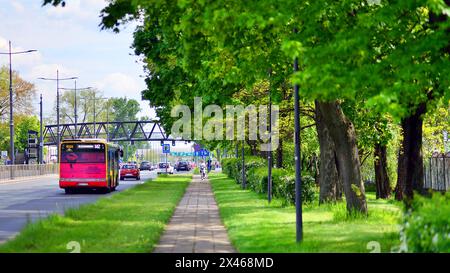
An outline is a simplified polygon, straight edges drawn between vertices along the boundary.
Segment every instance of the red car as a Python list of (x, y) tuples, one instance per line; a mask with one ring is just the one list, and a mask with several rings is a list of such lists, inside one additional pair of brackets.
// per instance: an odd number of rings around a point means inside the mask
[(127, 164), (123, 165), (120, 171), (120, 180), (124, 180), (126, 178), (135, 178), (136, 180), (140, 180), (140, 171), (137, 165), (131, 164)]

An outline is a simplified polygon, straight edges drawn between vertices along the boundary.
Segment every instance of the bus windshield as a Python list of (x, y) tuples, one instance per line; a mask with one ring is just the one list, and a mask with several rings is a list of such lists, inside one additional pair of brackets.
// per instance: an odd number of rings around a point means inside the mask
[(61, 163), (105, 163), (105, 145), (96, 143), (88, 144), (90, 143), (71, 143), (69, 144), (62, 144), (61, 149)]

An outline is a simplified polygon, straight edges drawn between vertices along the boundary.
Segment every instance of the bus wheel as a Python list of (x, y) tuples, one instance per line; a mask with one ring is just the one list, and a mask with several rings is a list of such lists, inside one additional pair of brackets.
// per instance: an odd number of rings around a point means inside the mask
[(102, 191), (104, 194), (110, 193), (111, 192), (111, 188), (109, 187), (105, 187), (107, 188), (103, 188)]
[(112, 193), (114, 191), (116, 191), (116, 186), (112, 187), (111, 188)]

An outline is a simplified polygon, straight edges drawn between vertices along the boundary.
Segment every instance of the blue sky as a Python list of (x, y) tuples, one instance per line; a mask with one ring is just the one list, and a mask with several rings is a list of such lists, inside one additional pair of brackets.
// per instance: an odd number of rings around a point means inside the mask
[[(8, 40), (12, 41), (13, 50), (38, 49), (37, 53), (13, 56), (13, 69), (19, 72), (24, 79), (35, 84), (37, 91), (35, 102), (37, 114), (38, 95), (42, 93), (44, 98), (44, 116), (48, 116), (51, 112), (56, 96), (56, 83), (41, 81), (37, 77), (56, 77), (56, 69), (60, 70), (60, 77), (78, 76), (77, 87), (93, 86), (97, 88), (103, 92), (105, 97), (121, 97), (125, 96), (139, 100), (142, 110), (140, 116), (149, 116), (154, 117), (154, 112), (150, 108), (147, 101), (140, 101), (141, 90), (145, 89), (143, 74), (142, 63), (136, 63), (138, 59), (130, 48), (132, 41), (132, 35), (135, 25), (131, 24), (122, 29), (121, 33), (117, 34), (107, 31), (101, 31), (99, 26), (100, 20), (99, 15), (101, 10), (107, 3), (103, 0), (69, 0), (64, 8), (48, 6), (41, 7), (42, 0), (0, 0), (0, 52), (8, 51)], [(60, 83), (61, 87), (73, 88), (73, 81)], [(0, 59), (0, 65), (8, 64), (8, 57), (3, 55)]]

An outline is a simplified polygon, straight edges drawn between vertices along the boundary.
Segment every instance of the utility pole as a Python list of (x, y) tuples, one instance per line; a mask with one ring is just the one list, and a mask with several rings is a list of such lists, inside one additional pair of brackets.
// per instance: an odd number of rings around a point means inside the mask
[(243, 189), (246, 189), (246, 184), (245, 167), (245, 152), (244, 145), (245, 147), (244, 143), (245, 144), (244, 140), (242, 140), (242, 145), (241, 149), (242, 153), (242, 185)]
[(74, 88), (58, 88), (61, 90), (73, 90), (74, 92), (74, 114), (75, 138), (78, 138), (78, 118), (77, 101), (77, 91), (84, 90), (89, 90), (93, 88), (91, 87), (77, 88), (77, 83), (75, 79), (74, 84)]
[(56, 116), (57, 122), (57, 156), (57, 162), (59, 162), (59, 156), (60, 132), (60, 115), (59, 96), (60, 98), (59, 92), (60, 88), (59, 87), (59, 81), (71, 80), (75, 80), (79, 78), (78, 77), (60, 78), (59, 77), (59, 70), (57, 70), (56, 73), (56, 79), (54, 78), (43, 78), (41, 77), (37, 79), (51, 81), (56, 81), (57, 89), (56, 87), (57, 95), (56, 99), (57, 101), (57, 118)]
[(93, 123), (94, 121), (93, 127), (94, 125), (94, 138), (97, 138), (96, 133), (96, 95), (94, 92), (94, 96), (93, 100), (94, 104), (93, 103), (94, 118)]
[(77, 112), (77, 87), (76, 80), (74, 80), (74, 114), (75, 130), (75, 138), (78, 138), (77, 121), (78, 119)]
[[(296, 216), (296, 241), (300, 243), (303, 239), (302, 211), (302, 207), (301, 184), (302, 186), (301, 177), (301, 169), (300, 136), (300, 124), (299, 93), (299, 88), (298, 84), (294, 84), (294, 111), (295, 131), (294, 135), (295, 151), (295, 171), (296, 175), (295, 184), (295, 194)], [(295, 57), (294, 62), (294, 73), (298, 71), (298, 59), (299, 58)], [(294, 33), (297, 33), (297, 30), (294, 30)]]
[(40, 133), (39, 150), (39, 164), (43, 164), (43, 109), (42, 94), (40, 94)]
[[(34, 52), (38, 51), (36, 50), (32, 50), (13, 52), (12, 51), (11, 41), (9, 41), (9, 51), (4, 53), (0, 53), (0, 55), (9, 55), (9, 95), (10, 117), (10, 151), (11, 165), (15, 165), (15, 157), (14, 136), (14, 130), (13, 109), (13, 93), (12, 72), (13, 74), (12, 67), (12, 55), (23, 54)], [(10, 170), (10, 179), (14, 179), (14, 174), (13, 167), (11, 167)]]
[[(11, 164), (14, 165), (15, 163), (15, 156), (14, 137), (14, 130), (13, 109), (13, 97), (12, 76), (12, 58), (11, 45), (11, 41), (9, 41), (9, 93), (10, 113), (10, 139), (11, 159)], [(14, 178), (13, 169), (11, 166), (11, 172), (10, 176), (12, 180)]]
[(107, 117), (106, 134), (106, 140), (109, 141), (109, 109), (110, 105), (109, 102), (109, 98), (103, 97), (96, 98), (94, 92), (94, 99), (93, 97), (94, 105), (94, 136), (96, 137), (96, 101), (99, 100), (106, 100), (107, 106), (106, 113)]
[[(268, 95), (269, 99), (269, 112), (268, 110), (269, 120), (269, 147), (267, 156), (268, 158), (268, 202), (270, 203), (272, 199), (272, 148), (272, 128), (271, 121), (272, 123), (271, 116), (272, 107), (271, 94), (271, 86), (269, 85)], [(269, 69), (269, 78), (271, 75), (271, 69)]]

